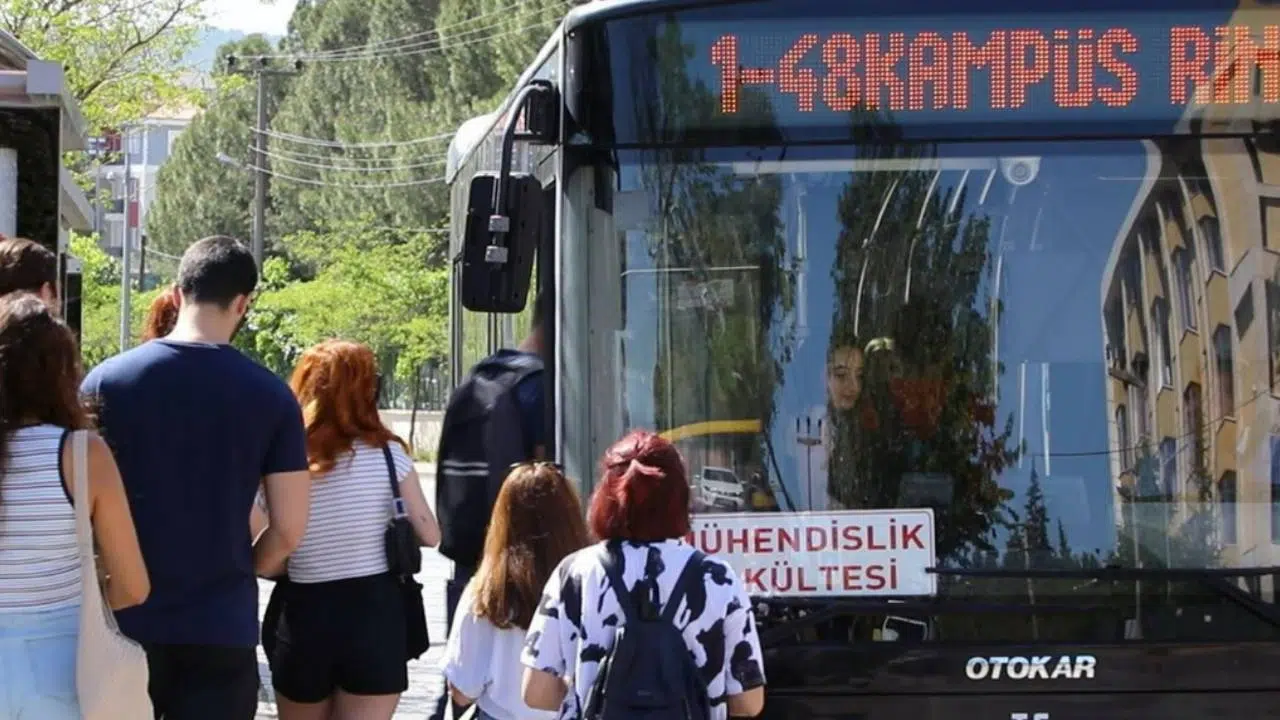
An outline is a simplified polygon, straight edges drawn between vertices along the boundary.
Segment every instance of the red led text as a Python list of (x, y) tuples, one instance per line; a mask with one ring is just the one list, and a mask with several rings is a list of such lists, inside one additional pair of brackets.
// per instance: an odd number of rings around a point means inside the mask
[(1126, 108), (1138, 97), (1139, 83), (1160, 80), (1140, 76), (1139, 67), (1168, 67), (1167, 98), (1173, 105), (1249, 103), (1256, 94), (1266, 103), (1280, 102), (1280, 25), (1257, 29), (1231, 25), (1216, 27), (1177, 26), (1168, 31), (1168, 62), (1138, 62), (1142, 51), (1137, 35), (1127, 28), (1018, 29), (996, 30), (979, 37), (965, 32), (805, 33), (778, 58), (745, 65), (741, 39), (735, 34), (722, 35), (711, 47), (710, 58), (719, 75), (721, 113), (739, 113), (742, 87), (757, 86), (794, 96), (799, 112), (827, 111), (846, 112), (859, 108), (901, 111), (991, 109), (1014, 110), (1026, 107), (1032, 91), (1048, 98), (1061, 109)]

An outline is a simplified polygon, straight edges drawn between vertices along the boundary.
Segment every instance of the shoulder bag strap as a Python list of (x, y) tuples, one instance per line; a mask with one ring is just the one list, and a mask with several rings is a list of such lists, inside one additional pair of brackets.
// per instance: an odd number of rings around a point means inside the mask
[(693, 554), (688, 559), (682, 571), (662, 612), (663, 622), (673, 623), (680, 602), (685, 596), (689, 587), (694, 583), (703, 581), (702, 571), (704, 556), (700, 551), (694, 550)]
[(382, 446), (382, 450), (387, 467), (391, 488), (393, 498), (392, 503), (393, 517), (397, 519), (407, 517), (404, 502), (400, 491), (398, 473), (395, 464), (393, 454), (390, 448), (390, 441)]
[(604, 545), (604, 556), (602, 562), (607, 577), (625, 617), (629, 621), (639, 616), (630, 591), (627, 587), (618, 567), (617, 558), (623, 552), (621, 547), (613, 540)]
[(89, 492), (87, 476), (87, 444), (84, 431), (69, 430), (72, 452), (71, 472), (72, 496), (74, 500), (74, 508), (77, 542), (82, 562), (92, 562), (94, 558), (94, 546), (91, 522), (91, 508), (92, 500)]

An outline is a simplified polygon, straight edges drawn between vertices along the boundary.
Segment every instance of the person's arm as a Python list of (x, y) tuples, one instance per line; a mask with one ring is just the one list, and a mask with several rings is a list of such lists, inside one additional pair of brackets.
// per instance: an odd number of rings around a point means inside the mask
[(544, 460), (546, 456), (546, 411), (543, 372), (538, 372), (524, 379), (515, 389), (520, 410), (522, 430), (528, 439), (527, 447), (532, 448), (532, 460)]
[(548, 581), (544, 589), (542, 599), (527, 631), (526, 643), (521, 655), (521, 660), (525, 668), (522, 680), (522, 697), (526, 705), (533, 709), (551, 711), (558, 710), (564, 700), (568, 689), (563, 677), (567, 669), (564, 629), (568, 621), (562, 608), (561, 589), (566, 580), (568, 559), (566, 559)]
[(260, 488), (250, 512), (250, 534), (251, 542), (256, 542), (269, 524), (269, 517), (266, 510), (265, 497), (261, 488)]
[(263, 487), (267, 506), (268, 524), (254, 545), (254, 566), (256, 574), (263, 577), (273, 577), (283, 572), (288, 557), (302, 541), (309, 515), (311, 477), (308, 468), (305, 431), (300, 409), (290, 396), (264, 462), (263, 473)]
[(472, 610), (474, 604), (473, 583), (469, 583), (461, 595), (447, 639), (441, 671), (447, 682), (451, 698), (456, 706), (464, 707), (474, 703), (491, 681), (489, 670), (492, 655), (494, 635), (492, 627), (485, 627), (484, 621), (475, 617)]
[(755, 622), (752, 616), (752, 605), (743, 585), (732, 569), (728, 569), (727, 575), (733, 595), (730, 601), (723, 626), (725, 644), (723, 657), (727, 659), (725, 688), (728, 714), (733, 717), (755, 717), (763, 711), (765, 679), (762, 664), (762, 654)]
[(438, 546), (441, 540), (441, 533), (436, 519), (424, 495), (416, 469), (411, 468), (401, 481), (401, 494), (405, 504), (405, 510), (419, 540), (424, 546), (433, 547)]
[[(106, 602), (113, 611), (138, 605), (144, 602), (149, 595), (151, 587), (119, 469), (107, 444), (96, 434), (90, 433), (87, 439), (87, 454), (90, 515), (103, 573), (108, 577), (105, 587)], [(63, 468), (74, 468), (73, 443), (69, 440), (63, 447)], [(74, 494), (74, 478), (65, 478)]]

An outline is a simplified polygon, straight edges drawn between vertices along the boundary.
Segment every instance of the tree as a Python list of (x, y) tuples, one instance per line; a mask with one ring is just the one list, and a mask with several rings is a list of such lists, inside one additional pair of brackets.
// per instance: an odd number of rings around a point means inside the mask
[(194, 44), (203, 16), (202, 0), (156, 0), (140, 3), (123, 0), (71, 0), (63, 2), (8, 0), (0, 4), (0, 26), (14, 35), (43, 59), (63, 64), (68, 84), (93, 132), (137, 119), (154, 109), (190, 98), (190, 90), (182, 86), (182, 59)]
[[(120, 262), (104, 252), (93, 237), (73, 233), (70, 242), (70, 253), (81, 261), (82, 273), (81, 304), (81, 346), (82, 362), (87, 370), (119, 352), (120, 284)], [(131, 293), (131, 332), (135, 342), (140, 336), (150, 303), (162, 289), (158, 288), (147, 292)]]
[[(964, 558), (966, 545), (991, 551), (991, 530), (1002, 523), (1001, 508), (1011, 495), (997, 480), (1019, 453), (1012, 443), (1012, 416), (999, 424), (990, 391), (1001, 369), (991, 359), (992, 338), (1003, 308), (982, 293), (991, 269), (991, 221), (984, 213), (969, 210), (965, 187), (937, 188), (934, 170), (853, 172), (843, 191), (838, 212), (842, 226), (831, 276), (836, 289), (830, 344), (866, 350), (863, 391), (856, 409), (828, 408), (834, 447), (830, 456), (832, 493), (846, 508), (895, 508), (903, 495), (903, 478), (922, 475), (946, 478), (951, 496), (937, 508), (937, 552), (940, 562)], [(893, 142), (892, 126), (869, 112), (857, 112), (852, 120), (868, 137), (858, 148), (862, 159), (907, 161), (927, 167), (937, 148)]]
[[(226, 57), (231, 54), (248, 55), (270, 52), (271, 46), (264, 37), (256, 35), (223, 45), (217, 53), (214, 100), (175, 141), (172, 155), (158, 173), (156, 198), (147, 216), (147, 231), (153, 246), (162, 252), (178, 255), (193, 241), (212, 234), (222, 234), (247, 239), (251, 229), (252, 175), (244, 168), (221, 161), (220, 156), (248, 160), (248, 149), (252, 144), (252, 128), (256, 110), (256, 95), (250, 80), (224, 73)], [(287, 85), (280, 81), (273, 86), (276, 103), (284, 95)]]
[(329, 337), (340, 337), (369, 344), (381, 358), (388, 376), (405, 380), (415, 377), (422, 364), (448, 356), (446, 270), (423, 268), (438, 267), (439, 241), (434, 233), (404, 233), (391, 230), (372, 230), (359, 218), (321, 232), (303, 231), (285, 238), (284, 245), (310, 279), (289, 282), (291, 272), (283, 258), (272, 258), (265, 269), (263, 286), (238, 344), (279, 375), (287, 374), (303, 350)]

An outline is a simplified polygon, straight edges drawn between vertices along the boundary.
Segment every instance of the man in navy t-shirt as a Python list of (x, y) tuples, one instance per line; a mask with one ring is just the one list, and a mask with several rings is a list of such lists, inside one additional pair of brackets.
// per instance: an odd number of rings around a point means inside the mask
[[(258, 596), (256, 575), (276, 574), (304, 534), (309, 508), (309, 478), (304, 427), (299, 406), (286, 384), (228, 344), (246, 315), (258, 278), (252, 255), (235, 239), (211, 236), (190, 246), (181, 259), (178, 275), (180, 310), (173, 333), (112, 358), (90, 372), (81, 389), (98, 410), (102, 432), (120, 468), (153, 589), (146, 603), (117, 613), (121, 630), (145, 646), (150, 667), (150, 692), (158, 720), (253, 720), (257, 703)], [(253, 543), (250, 533), (250, 512), (260, 485), (264, 488), (270, 515), (270, 527)]]

